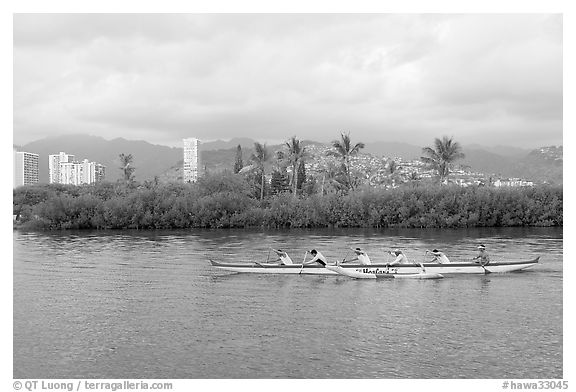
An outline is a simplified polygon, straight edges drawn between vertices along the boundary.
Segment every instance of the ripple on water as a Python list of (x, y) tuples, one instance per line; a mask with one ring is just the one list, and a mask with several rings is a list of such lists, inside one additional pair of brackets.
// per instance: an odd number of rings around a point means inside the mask
[[(516, 230), (387, 231), (363, 230), (280, 231), (269, 233), (245, 231), (218, 231), (134, 233), (14, 233), (14, 378), (562, 378), (562, 230), (537, 228)], [(426, 248), (439, 247), (456, 260), (470, 258), (479, 239), (488, 246), (495, 258), (527, 259), (540, 254), (543, 262), (532, 270), (516, 274), (448, 277), (437, 281), (388, 280), (365, 281), (329, 276), (287, 276), (235, 274), (212, 269), (206, 255), (229, 260), (265, 261), (271, 246), (288, 250), (296, 262), (312, 247), (321, 250), (329, 259), (342, 259), (352, 244), (366, 248), (374, 261), (388, 261), (384, 250), (401, 246), (412, 260), (422, 260)]]

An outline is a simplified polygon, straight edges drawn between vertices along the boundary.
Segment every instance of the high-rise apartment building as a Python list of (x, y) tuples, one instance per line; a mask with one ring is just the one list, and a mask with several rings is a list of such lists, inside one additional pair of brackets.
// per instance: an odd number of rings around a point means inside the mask
[(183, 179), (185, 183), (190, 182), (196, 182), (200, 175), (201, 171), (200, 148), (200, 140), (195, 138), (188, 138), (184, 139), (183, 138), (184, 148)]
[(59, 183), (75, 185), (90, 184), (103, 181), (105, 174), (105, 166), (94, 162), (89, 162), (86, 158), (81, 162), (60, 162), (59, 167)]
[(95, 183), (96, 182), (100, 182), (104, 181), (105, 178), (106, 168), (104, 165), (96, 163), (95, 162), (93, 167), (91, 167), (91, 172)]
[(57, 183), (65, 184), (69, 184), (78, 185), (78, 177), (76, 167), (77, 165), (73, 162), (61, 162), (59, 165), (59, 177)]
[(60, 152), (59, 154), (55, 154), (49, 155), (49, 183), (60, 183), (60, 163), (65, 163), (74, 162), (76, 156), (69, 154), (64, 153), (66, 152)]
[(49, 182), (54, 183), (69, 184), (74, 185), (91, 184), (97, 182), (103, 181), (105, 176), (105, 166), (95, 162), (89, 162), (86, 158), (81, 162), (77, 162), (74, 155), (61, 152), (58, 154), (53, 154), (49, 155)]
[(26, 152), (20, 152), (13, 150), (14, 169), (13, 178), (13, 187), (15, 188), (19, 186), (38, 183), (39, 179), (39, 155), (37, 154)]

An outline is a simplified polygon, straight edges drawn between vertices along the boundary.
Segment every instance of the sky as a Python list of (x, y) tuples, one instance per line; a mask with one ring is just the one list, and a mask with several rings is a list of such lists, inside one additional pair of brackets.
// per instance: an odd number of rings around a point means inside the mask
[(262, 142), (280, 142), (292, 136), (326, 143), (339, 137), (340, 132), (349, 132), (353, 142), (389, 141), (431, 146), (435, 137), (450, 136), (462, 144), (509, 145), (526, 148), (563, 144), (562, 14), (182, 14), (14, 14), (13, 25), (13, 143), (20, 145), (46, 137), (70, 134), (88, 134), (110, 139), (117, 137), (179, 147), (186, 136), (209, 140), (249, 137)]

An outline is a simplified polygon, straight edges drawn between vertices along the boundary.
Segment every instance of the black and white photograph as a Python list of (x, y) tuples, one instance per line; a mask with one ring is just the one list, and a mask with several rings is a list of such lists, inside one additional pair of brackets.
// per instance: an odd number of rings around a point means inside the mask
[(563, 243), (563, 57), (564, 17), (561, 12), (442, 13), (434, 12), (320, 12), (222, 12), (118, 13), (13, 12), (12, 19), (12, 145), (13, 149), (12, 308), (12, 379), (6, 390), (196, 390), (192, 382), (238, 380), (238, 388), (254, 380), (321, 380), (336, 388), (335, 380), (371, 380), (370, 388), (444, 390), (454, 384), (470, 390), (569, 389), (571, 380), (566, 372)]

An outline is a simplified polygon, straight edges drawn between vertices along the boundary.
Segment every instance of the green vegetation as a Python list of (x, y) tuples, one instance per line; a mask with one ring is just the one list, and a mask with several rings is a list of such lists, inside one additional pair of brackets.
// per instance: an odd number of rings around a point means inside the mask
[(326, 192), (327, 182), (316, 183), (314, 179), (307, 180), (300, 196), (294, 198), (285, 178), (283, 188), (274, 193), (269, 189), (266, 198), (261, 188), (261, 178), (256, 181), (241, 174), (224, 173), (207, 175), (194, 184), (173, 183), (166, 184), (150, 181), (140, 184), (136, 181), (77, 186), (52, 184), (18, 187), (13, 194), (13, 207), (17, 226), (26, 229), (160, 229), (258, 227), (308, 227), (437, 227), (448, 228), (490, 226), (563, 226), (563, 198), (562, 187), (501, 188), (444, 186), (429, 184), (415, 187), (408, 185), (393, 189), (380, 189), (361, 187), (349, 192), (345, 190)]
[(242, 154), (242, 150), (241, 145), (239, 145), (237, 146), (235, 162), (233, 172), (236, 174), (240, 172), (244, 166), (243, 161)]
[(304, 161), (307, 157), (305, 148), (300, 140), (293, 136), (289, 141), (285, 143), (288, 153), (286, 159), (287, 162), (292, 169), (291, 181), (293, 197), (297, 197), (298, 186), (301, 182), (299, 176), (302, 170), (301, 167), (304, 167)]
[(133, 162), (133, 158), (132, 154), (128, 154), (128, 155), (122, 153), (119, 156), (121, 164), (120, 170), (122, 170), (123, 174), (124, 182), (128, 183), (134, 180), (134, 175), (135, 167), (131, 166)]
[(431, 168), (437, 172), (441, 184), (442, 183), (447, 183), (449, 174), (453, 166), (453, 162), (459, 159), (462, 159), (466, 156), (462, 153), (462, 149), (459, 143), (453, 141), (453, 138), (449, 138), (445, 136), (441, 139), (435, 138), (434, 148), (428, 147), (423, 148), (423, 153), (425, 156), (421, 157), (422, 162), (426, 163)]
[(363, 142), (356, 143), (353, 147), (349, 134), (341, 133), (341, 140), (334, 140), (332, 143), (333, 150), (329, 154), (339, 158), (342, 163), (342, 169), (343, 175), (346, 181), (346, 185), (351, 191), (355, 186), (355, 182), (352, 177), (351, 170), (351, 165), (350, 158), (359, 153), (359, 151), (365, 147)]
[(270, 152), (265, 144), (261, 144), (257, 142), (254, 146), (254, 153), (251, 154), (250, 160), (253, 168), (258, 174), (261, 179), (261, 187), (260, 200), (263, 200), (264, 196), (265, 185), (265, 177), (269, 166), (272, 159)]
[[(437, 171), (439, 181), (425, 182), (413, 171), (407, 182), (396, 187), (398, 166), (392, 160), (386, 168), (388, 186), (375, 188), (364, 185), (351, 166), (351, 158), (364, 148), (364, 143), (352, 144), (349, 135), (342, 133), (340, 140), (333, 141), (329, 154), (338, 158), (339, 164), (330, 163), (315, 175), (306, 175), (305, 161), (310, 158), (301, 141), (294, 136), (284, 145), (285, 151), (270, 152), (265, 144), (256, 143), (248, 166), (243, 167), (242, 149), (238, 146), (232, 173), (206, 174), (196, 183), (177, 183), (161, 184), (157, 178), (142, 184), (134, 181), (133, 155), (120, 154), (124, 181), (80, 186), (54, 184), (18, 187), (13, 194), (13, 209), (16, 227), (27, 229), (159, 229), (256, 227), (273, 228), (356, 227), (377, 227), (448, 228), (490, 226), (563, 226), (563, 187), (495, 188), (480, 186), (464, 188), (447, 183), (453, 161), (463, 157), (460, 145), (449, 138), (435, 139), (435, 148), (425, 147), (423, 160)], [(271, 180), (267, 181), (267, 174), (271, 172)]]

